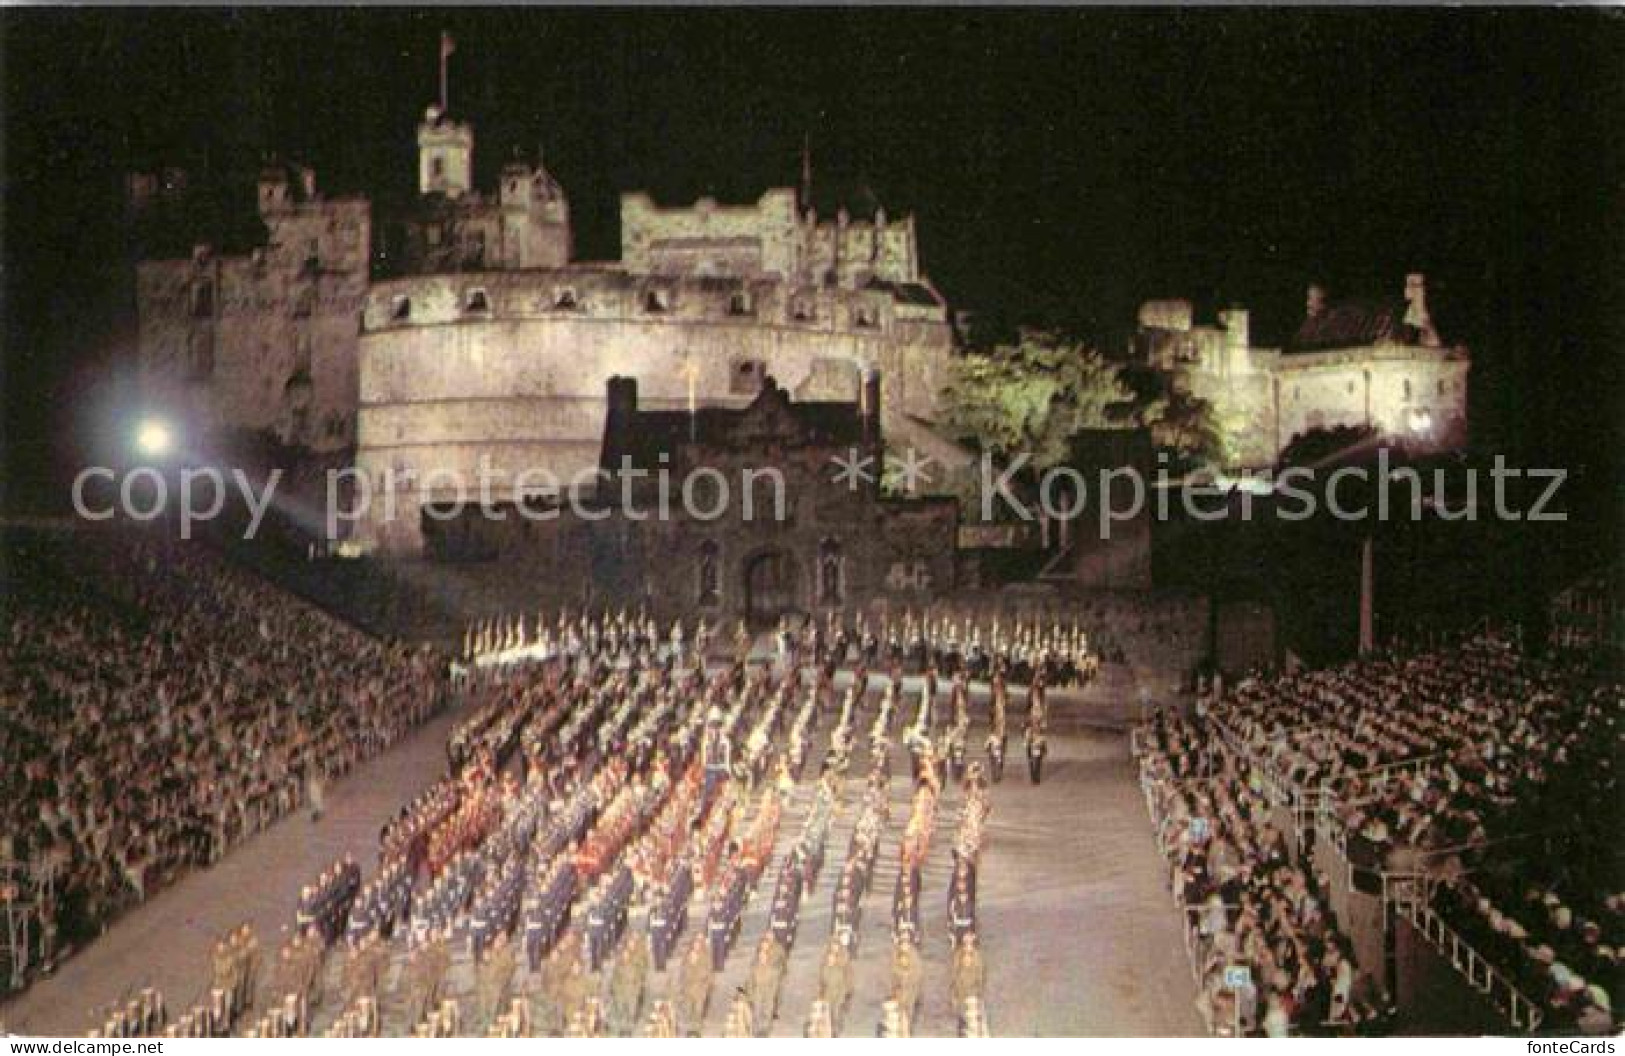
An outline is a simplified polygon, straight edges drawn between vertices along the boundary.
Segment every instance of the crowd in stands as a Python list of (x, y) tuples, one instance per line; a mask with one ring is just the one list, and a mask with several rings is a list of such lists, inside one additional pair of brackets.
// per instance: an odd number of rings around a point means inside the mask
[(1375, 1002), (1355, 994), (1356, 968), (1347, 937), (1340, 932), (1325, 895), (1325, 880), (1290, 858), (1284, 835), (1271, 824), (1267, 799), (1249, 784), (1237, 758), (1217, 744), (1206, 729), (1175, 716), (1158, 713), (1142, 739), (1141, 778), (1157, 828), (1158, 845), (1170, 862), (1170, 888), (1182, 914), (1199, 989), (1199, 1009), (1212, 1032), (1228, 1036), (1262, 1035), (1274, 1037), (1352, 1031), (1374, 1020)]
[[(300, 892), (290, 933), (256, 998), (236, 1000), (242, 974), (222, 973), (224, 1002), (161, 1024), (144, 1018), (141, 1033), (361, 1036), (699, 1035), (720, 1018), (724, 1035), (759, 1036), (786, 1022), (814, 1035), (850, 1032), (857, 1000), (878, 1008), (877, 1033), (909, 1036), (924, 983), (920, 945), (939, 934), (952, 944), (951, 996), (960, 1033), (985, 1036), (989, 1023), (974, 893), (991, 809), (984, 768), (952, 748), (968, 720), (963, 680), (871, 678), (860, 653), (819, 650), (766, 666), (698, 663), (704, 632), (682, 625), (667, 635), (637, 617), (568, 617), (542, 627), (546, 650), (511, 665), (479, 664), (482, 655), (534, 646), (539, 638), (481, 627), (459, 687), (467, 703), (448, 737), (449, 772), (402, 809), (379, 833), (379, 865), (366, 877), (348, 857), (325, 870)], [(780, 1007), (784, 975), (807, 901), (827, 881), (831, 912), (814, 1001), (803, 1011)], [(890, 879), (893, 970), (883, 993), (860, 994), (852, 974), (865, 909), (882, 871)], [(718, 978), (739, 954), (747, 904), (771, 891), (765, 930), (748, 945), (748, 983), (732, 995), (719, 994)], [(932, 920), (921, 878), (933, 852), (953, 860), (944, 916)], [(950, 787), (959, 805), (946, 852), (933, 834)], [(837, 816), (852, 825), (839, 866), (825, 855)], [(892, 818), (899, 777), (907, 780), (907, 817)]]
[[(1193, 721), (1161, 715), (1139, 733), (1142, 779), (1163, 848), (1172, 861), (1174, 894), (1190, 915), (1208, 974), (1224, 959), (1207, 952), (1223, 927), (1222, 944), (1238, 942), (1249, 908), (1268, 942), (1244, 959), (1262, 1001), (1231, 981), (1206, 979), (1204, 1002), (1233, 1011), (1234, 1029), (1273, 1032), (1269, 1013), (1284, 983), (1286, 1029), (1310, 1030), (1360, 1018), (1361, 993), (1341, 984), (1350, 950), (1334, 930), (1311, 846), (1292, 852), (1270, 817), (1305, 819), (1327, 840), (1358, 889), (1389, 897), (1381, 886), (1361, 887), (1359, 877), (1412, 877), (1418, 906), (1429, 907), (1528, 1005), (1514, 1023), (1563, 1032), (1609, 1030), (1621, 995), (1617, 959), (1625, 935), (1620, 916), (1619, 830), (1622, 687), (1599, 678), (1585, 658), (1527, 656), (1515, 635), (1484, 632), (1429, 649), (1393, 649), (1330, 669), (1243, 680), (1218, 701), (1203, 701)], [(1328, 958), (1333, 966), (1329, 1004), (1298, 983), (1306, 950), (1323, 975)]]
[(1566, 899), (1550, 881), (1521, 878), (1501, 872), (1488, 872), (1439, 885), (1431, 905), (1447, 925), (1478, 952), (1540, 1016), (1539, 1026), (1550, 1033), (1604, 1035), (1614, 1033), (1614, 1009), (1625, 988), (1625, 977), (1620, 968), (1620, 950), (1625, 941), (1625, 905), (1620, 894), (1578, 889)]
[(322, 782), (389, 747), (439, 706), (444, 664), (428, 651), (378, 642), (217, 559), (202, 547), (130, 533), (7, 529), (0, 537), (0, 753), (8, 763), (0, 775), (0, 858), (22, 862), (50, 882), (40, 928), (42, 960), (92, 939), (119, 910), (143, 899), (188, 868), (213, 863), (231, 847), (319, 794)]

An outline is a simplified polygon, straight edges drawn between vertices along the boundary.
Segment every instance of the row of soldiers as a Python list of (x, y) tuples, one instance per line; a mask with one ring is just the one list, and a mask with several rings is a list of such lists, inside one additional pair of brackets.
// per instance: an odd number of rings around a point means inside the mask
[[(933, 670), (948, 675), (959, 673), (984, 681), (1000, 670), (1020, 685), (1039, 679), (1053, 686), (1082, 686), (1097, 676), (1100, 661), (1089, 631), (1076, 620), (958, 616), (929, 609), (872, 617), (861, 611), (849, 615), (836, 611), (803, 621), (798, 632), (785, 617), (774, 634), (777, 652), (782, 664), (899, 666), (917, 673)], [(647, 612), (572, 613), (561, 608), (552, 622), (539, 613), (530, 621), (525, 616), (489, 618), (465, 628), (462, 655), (470, 663), (549, 656), (605, 658), (618, 665), (704, 663), (717, 633), (703, 615), (688, 625), (680, 617), (664, 632)], [(755, 639), (742, 620), (732, 635), (734, 663), (745, 664)]]
[[(410, 951), (395, 987), (410, 1030), (432, 1034), (470, 1029), (559, 1032), (628, 1031), (641, 1015), (648, 972), (663, 965), (683, 932), (689, 893), (697, 882), (708, 884), (706, 927), (692, 936), (679, 971), (677, 1002), (650, 1012), (697, 1033), (713, 979), (736, 939), (743, 907), (770, 859), (784, 802), (797, 785), (780, 744), (787, 724), (808, 736), (832, 687), (821, 678), (791, 715), (802, 675), (792, 668), (781, 677), (735, 668), (708, 680), (637, 660), (623, 669), (603, 664), (603, 644), (579, 663), (516, 669), (503, 677), (544, 690), (508, 692), (470, 728), (455, 771), (385, 828), (380, 870), (364, 886), (352, 862), (330, 870), (299, 900), (298, 934), (279, 954), (271, 1010), (249, 1029), (263, 1036), (306, 1033), (322, 958), (343, 937), (344, 997), (333, 1030), (366, 1037), (381, 1029), (380, 1004), (392, 948), (407, 934)], [(730, 1005), (730, 1022), (748, 1017), (753, 1032), (769, 1029), (804, 895), (815, 883), (851, 749), (860, 694), (848, 692), (807, 820), (776, 876), (775, 901), (759, 980)], [(835, 888), (832, 945), (849, 974), (863, 892), (870, 886), (889, 806), (892, 714), (901, 709), (894, 687), (869, 733), (871, 766), (851, 844)], [(540, 1001), (520, 1017), (511, 1001), (520, 923), (546, 918), (546, 902), (556, 894), (559, 909), (532, 956)], [(894, 892), (894, 930), (919, 956), (917, 860)], [(477, 995), (468, 1023), (446, 987), (455, 950), (473, 953)], [(527, 751), (524, 785), (501, 773), (502, 756), (542, 729)], [(913, 799), (913, 812), (934, 813), (945, 764), (932, 762), (928, 796)], [(822, 997), (831, 1030), (838, 1029), (847, 1005), (836, 984)], [(930, 825), (921, 821), (905, 836), (911, 858), (923, 860)], [(904, 971), (898, 1011), (907, 1018), (918, 999)], [(916, 714), (916, 728), (933, 703), (926, 698)], [(633, 642), (649, 644), (647, 626)]]
[(163, 995), (157, 988), (148, 987), (112, 1008), (99, 1025), (88, 1032), (91, 1037), (120, 1038), (149, 1037), (225, 1037), (253, 1004), (256, 992), (260, 959), (258, 940), (249, 925), (243, 924), (217, 939), (212, 949), (210, 978), (204, 997), (171, 1020)]

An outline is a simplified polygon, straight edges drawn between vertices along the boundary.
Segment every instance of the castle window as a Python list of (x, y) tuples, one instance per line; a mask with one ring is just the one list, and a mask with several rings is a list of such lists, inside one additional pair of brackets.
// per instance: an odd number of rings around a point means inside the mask
[(855, 325), (860, 328), (874, 328), (878, 326), (878, 316), (876, 310), (871, 306), (864, 305), (858, 307), (855, 314)]
[(697, 576), (697, 600), (699, 604), (708, 606), (717, 604), (720, 600), (719, 546), (714, 540), (705, 540), (699, 545)]
[(669, 311), (671, 306), (671, 296), (668, 290), (657, 289), (651, 289), (646, 292), (644, 299), (644, 310), (649, 313), (663, 313)]
[(754, 395), (761, 391), (765, 372), (765, 365), (761, 360), (745, 359), (736, 362), (730, 372), (730, 395)]
[(576, 310), (579, 306), (576, 291), (571, 287), (563, 287), (557, 291), (553, 304), (555, 310)]
[(294, 371), (309, 374), (311, 370), (312, 358), (312, 342), (309, 335), (298, 335), (295, 340), (293, 367)]
[(729, 305), (729, 314), (733, 316), (747, 316), (753, 314), (753, 306), (749, 294), (739, 290), (731, 295)]
[(315, 290), (307, 288), (301, 291), (296, 295), (293, 308), (293, 317), (298, 318), (308, 318), (312, 315), (315, 299)]
[(1355, 391), (1355, 383), (1351, 380), (1346, 385), (1346, 394), (1353, 395)]
[(804, 322), (811, 321), (815, 318), (815, 311), (812, 298), (804, 296), (797, 296), (792, 300), (791, 309), (792, 320)]
[(392, 321), (405, 321), (411, 317), (411, 303), (410, 298), (404, 295), (397, 295), (392, 298), (391, 304), (390, 317)]
[(432, 248), (439, 247), (442, 240), (442, 229), (440, 225), (436, 224), (428, 224), (424, 230), (426, 244)]
[(485, 312), (491, 310), (485, 288), (476, 287), (468, 292), (465, 303), (465, 310), (469, 312)]
[(319, 270), (320, 264), (320, 244), (318, 239), (312, 238), (307, 241), (305, 258), (303, 268), (308, 273), (313, 273)]
[(1402, 386), (1404, 399), (1409, 401), (1412, 397), (1412, 384), (1409, 378), (1403, 380)]
[(430, 166), (431, 179), (437, 181), (443, 179), (445, 174), (445, 162), (443, 157), (436, 155), (431, 159)]
[(480, 268), (484, 266), (485, 252), (486, 248), (484, 231), (473, 231), (465, 243), (464, 252), (464, 263), (467, 268)]
[(827, 538), (819, 544), (818, 561), (818, 582), (820, 603), (826, 605), (838, 605), (843, 602), (844, 592), (844, 566), (841, 544), (836, 540)]
[(215, 310), (214, 283), (206, 280), (196, 283), (192, 290), (192, 314), (194, 318), (213, 318)]

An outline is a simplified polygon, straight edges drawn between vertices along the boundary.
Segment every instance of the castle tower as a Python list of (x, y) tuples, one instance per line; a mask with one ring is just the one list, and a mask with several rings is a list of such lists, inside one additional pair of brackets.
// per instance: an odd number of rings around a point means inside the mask
[(418, 127), (420, 193), (425, 195), (437, 193), (456, 200), (472, 189), (472, 158), (474, 146), (474, 132), (471, 124), (455, 121), (437, 104), (426, 109), (424, 120)]

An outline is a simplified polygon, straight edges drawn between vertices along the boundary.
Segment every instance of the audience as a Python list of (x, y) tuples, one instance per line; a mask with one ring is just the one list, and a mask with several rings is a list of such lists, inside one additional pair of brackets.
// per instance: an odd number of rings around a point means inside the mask
[(0, 778), (0, 841), (38, 873), (53, 874), (54, 903), (45, 909), (44, 932), (57, 948), (89, 942), (118, 910), (143, 899), (188, 868), (216, 862), (229, 848), (302, 805), (310, 779), (340, 775), (390, 746), (440, 705), (442, 666), (431, 652), (380, 643), (214, 557), (200, 546), (113, 533), (7, 531), (0, 537), (6, 578), (0, 592), (0, 750), (8, 764)]

